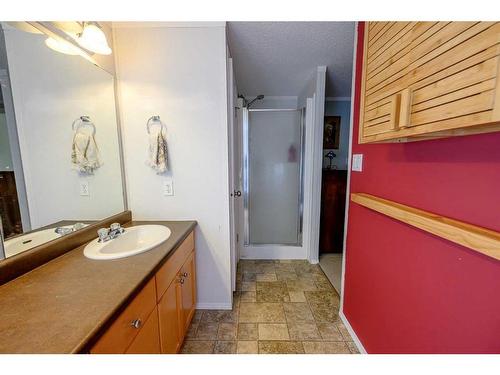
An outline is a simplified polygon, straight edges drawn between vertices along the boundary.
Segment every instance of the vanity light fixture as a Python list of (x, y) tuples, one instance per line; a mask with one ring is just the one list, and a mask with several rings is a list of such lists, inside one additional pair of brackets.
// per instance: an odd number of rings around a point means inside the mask
[(98, 65), (96, 61), (92, 58), (92, 54), (80, 46), (76, 41), (76, 35), (72, 33), (63, 30), (57, 27), (51, 22), (38, 22), (32, 21), (26, 23), (41, 33), (46, 35), (48, 37), (45, 41), (46, 46), (60, 53), (71, 55), (78, 55), (84, 58), (93, 64)]
[(78, 34), (76, 40), (78, 44), (87, 50), (91, 51), (98, 54), (107, 55), (111, 54), (113, 52), (109, 46), (105, 35), (101, 28), (95, 23), (91, 22), (84, 22), (82, 32)]

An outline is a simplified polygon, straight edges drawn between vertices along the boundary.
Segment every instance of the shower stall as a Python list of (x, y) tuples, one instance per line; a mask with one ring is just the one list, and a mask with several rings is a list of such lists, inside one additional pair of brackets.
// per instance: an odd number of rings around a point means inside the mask
[(304, 110), (290, 109), (255, 109), (244, 106), (242, 110), (243, 144), (243, 230), (244, 238), (241, 256), (248, 258), (278, 257), (277, 252), (286, 253), (289, 247), (302, 247), (303, 205), (304, 136)]

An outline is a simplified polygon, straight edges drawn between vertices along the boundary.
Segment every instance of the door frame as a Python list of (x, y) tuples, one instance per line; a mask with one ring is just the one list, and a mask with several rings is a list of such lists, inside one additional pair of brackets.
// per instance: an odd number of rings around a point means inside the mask
[(238, 231), (236, 222), (238, 213), (237, 206), (235, 203), (233, 193), (236, 189), (234, 181), (234, 175), (237, 169), (237, 159), (235, 156), (235, 143), (237, 140), (235, 136), (235, 114), (234, 91), (235, 82), (234, 80), (233, 59), (228, 56), (227, 59), (227, 80), (228, 130), (229, 156), (228, 154), (229, 164), (229, 205), (230, 233), (230, 252), (231, 288), (233, 292), (236, 290), (236, 271), (238, 260), (239, 260), (237, 234)]
[(312, 159), (310, 163), (311, 170), (310, 193), (310, 235), (308, 245), (308, 258), (309, 262), (315, 264), (319, 263), (319, 248), (320, 226), (321, 198), (322, 169), (323, 163), (323, 128), (325, 101), (327, 66), (318, 66), (316, 73), (316, 88), (312, 98), (312, 104), (313, 113), (311, 135), (311, 145), (312, 143), (311, 156)]

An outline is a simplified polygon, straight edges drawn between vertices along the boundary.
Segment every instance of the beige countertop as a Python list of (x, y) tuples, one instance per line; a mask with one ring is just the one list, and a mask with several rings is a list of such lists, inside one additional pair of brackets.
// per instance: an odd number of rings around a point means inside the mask
[(164, 245), (144, 253), (126, 258), (111, 260), (89, 260), (82, 254), (85, 244), (5, 284), (0, 287), (0, 353), (75, 353), (87, 350), (90, 342), (104, 330), (106, 326), (141, 288), (194, 228), (196, 221), (134, 222), (124, 226), (154, 223), (168, 226), (171, 230), (171, 235)]

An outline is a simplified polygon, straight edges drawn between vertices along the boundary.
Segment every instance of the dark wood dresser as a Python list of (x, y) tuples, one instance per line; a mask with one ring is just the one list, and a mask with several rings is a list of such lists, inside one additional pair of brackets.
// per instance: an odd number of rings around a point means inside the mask
[(22, 229), (21, 218), (15, 181), (14, 172), (6, 171), (2, 171), (0, 174), (0, 213), (2, 220), (5, 239), (6, 238), (22, 233)]
[(344, 226), (345, 207), (347, 176), (347, 170), (333, 170), (324, 169), (322, 175), (322, 188), (321, 207), (320, 234), (319, 249), (320, 253), (342, 253)]

